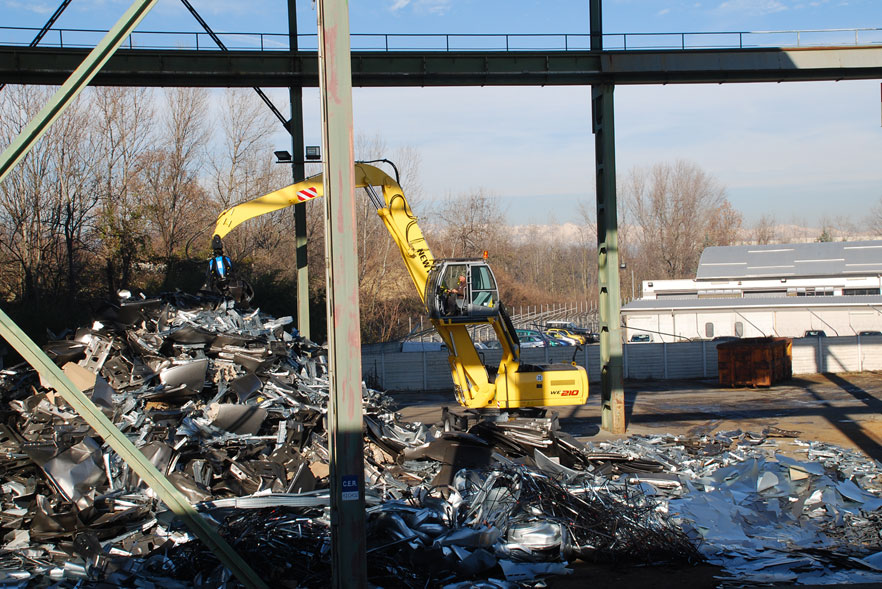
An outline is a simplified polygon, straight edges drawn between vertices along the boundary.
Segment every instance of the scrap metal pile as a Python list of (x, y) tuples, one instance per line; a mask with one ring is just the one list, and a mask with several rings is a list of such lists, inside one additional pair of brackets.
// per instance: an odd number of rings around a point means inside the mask
[[(153, 299), (126, 299), (103, 310), (93, 325), (46, 344), (44, 350), (166, 477), (207, 516), (247, 562), (261, 563), (259, 573), (267, 582), (326, 587), (330, 574), (329, 460), (326, 421), (329, 394), (325, 351), (288, 328), (292, 318), (275, 319), (255, 311), (238, 311), (231, 303), (178, 293)], [(389, 397), (363, 387), (369, 571), (371, 582), (384, 587), (469, 584), (496, 577), (498, 586), (513, 586), (545, 574), (567, 572), (566, 559), (595, 556), (643, 561), (699, 559), (697, 551), (683, 532), (660, 513), (657, 502), (634, 486), (591, 474), (593, 467), (580, 443), (558, 431), (556, 419), (499, 417), (460, 431), (450, 423), (431, 427), (400, 422)], [(0, 372), (4, 415), (0, 429), (2, 484), (0, 581), (34, 586), (52, 581), (65, 586), (99, 583), (135, 587), (146, 581), (170, 586), (219, 586), (236, 581), (164, 506), (141, 480), (29, 366), (21, 365)]]
[(662, 474), (629, 474), (633, 482), (667, 498), (667, 509), (694, 541), (709, 562), (722, 567), (721, 585), (778, 583), (811, 585), (867, 583), (882, 584), (882, 465), (860, 453), (822, 442), (791, 440), (797, 454), (806, 453), (798, 460), (781, 453), (780, 438), (794, 437), (799, 433), (772, 429), (760, 435), (739, 430), (692, 438), (669, 436), (636, 437), (600, 444), (600, 448), (619, 455), (655, 461), (665, 466)]
[[(674, 437), (633, 438), (597, 445), (583, 444), (561, 431), (556, 417), (453, 416), (434, 426), (401, 422), (389, 396), (363, 387), (368, 568), (369, 581), (381, 587), (507, 587), (532, 585), (547, 574), (566, 574), (573, 559), (640, 564), (710, 560), (739, 579), (827, 582), (878, 579), (881, 522), (879, 465), (837, 448), (811, 443), (805, 462), (775, 455), (771, 438), (731, 432), (693, 441)], [(330, 520), (326, 418), (329, 395), (324, 349), (286, 329), (292, 320), (237, 310), (229, 303), (177, 293), (153, 299), (128, 299), (107, 307), (93, 325), (49, 343), (44, 350), (205, 516), (270, 585), (325, 587), (330, 577)], [(117, 455), (28, 366), (20, 365), (0, 372), (3, 418), (0, 424), (0, 583), (23, 586), (124, 586), (209, 587), (234, 586), (237, 582), (208, 549), (193, 537)]]

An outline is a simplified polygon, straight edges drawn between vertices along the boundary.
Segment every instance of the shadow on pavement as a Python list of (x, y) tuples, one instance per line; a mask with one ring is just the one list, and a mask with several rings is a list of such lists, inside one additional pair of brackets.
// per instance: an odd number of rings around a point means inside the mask
[(874, 414), (882, 413), (882, 401), (871, 395), (863, 389), (850, 382), (838, 374), (824, 374), (826, 378), (867, 406), (867, 410), (858, 410), (834, 407), (820, 397), (811, 387), (806, 387), (810, 394), (822, 401), (829, 408), (823, 415), (830, 423), (834, 427), (847, 437), (867, 455), (876, 460), (882, 460), (882, 446), (868, 435), (860, 424), (850, 419), (850, 415), (867, 413)]

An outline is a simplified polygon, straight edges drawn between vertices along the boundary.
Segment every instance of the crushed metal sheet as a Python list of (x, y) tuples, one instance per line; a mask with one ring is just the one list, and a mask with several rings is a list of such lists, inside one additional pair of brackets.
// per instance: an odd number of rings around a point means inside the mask
[[(857, 453), (827, 444), (795, 440), (806, 456), (797, 460), (778, 454), (775, 439), (799, 434), (771, 428), (763, 432), (696, 430), (689, 437), (649, 436), (586, 444), (561, 431), (556, 415), (451, 415), (435, 426), (400, 422), (390, 397), (364, 386), (365, 464), (369, 580), (383, 587), (537, 587), (543, 576), (567, 574), (574, 559), (635, 563), (711, 561), (724, 569), (723, 583), (882, 583), (882, 481), (878, 464)], [(174, 292), (152, 299), (128, 297), (106, 307), (92, 327), (76, 330), (73, 339), (50, 342), (46, 348), (57, 363), (67, 365), (117, 425), (193, 504), (216, 522), (221, 532), (246, 559), (261, 563), (261, 573), (270, 584), (325, 587), (330, 574), (329, 457), (325, 424), (329, 398), (327, 360), (321, 347), (286, 329), (294, 321), (236, 308), (231, 302)], [(0, 428), (0, 535), (4, 551), (0, 561), (0, 582), (25, 586), (42, 579), (68, 586), (178, 587), (227, 586), (231, 577), (201, 543), (195, 541), (140, 480), (28, 366), (0, 370), (0, 390), (8, 419)]]

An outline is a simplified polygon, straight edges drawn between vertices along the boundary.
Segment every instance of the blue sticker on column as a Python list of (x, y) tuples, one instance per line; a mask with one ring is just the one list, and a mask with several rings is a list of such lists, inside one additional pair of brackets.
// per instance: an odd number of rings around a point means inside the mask
[(354, 475), (344, 475), (342, 478), (342, 501), (358, 500), (360, 496), (359, 491), (358, 478)]

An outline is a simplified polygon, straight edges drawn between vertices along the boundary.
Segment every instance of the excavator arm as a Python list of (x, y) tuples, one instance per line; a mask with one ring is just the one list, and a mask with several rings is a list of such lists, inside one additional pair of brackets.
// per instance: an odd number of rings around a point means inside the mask
[[(399, 248), (413, 282), (422, 301), (429, 270), (432, 266), (434, 259), (398, 182), (380, 169), (370, 165), (357, 163), (354, 167), (355, 187), (370, 189), (381, 187), (382, 201), (375, 192), (372, 197), (378, 213)], [(218, 216), (214, 234), (222, 238), (238, 225), (252, 218), (323, 196), (323, 176), (319, 174), (268, 194), (226, 209)]]
[[(492, 273), (484, 260), (435, 260), (398, 182), (380, 169), (367, 164), (357, 163), (354, 167), (354, 186), (366, 189), (382, 220), (399, 249), (409, 274), (433, 325), (448, 348), (448, 358), (458, 401), (471, 409), (492, 406), (503, 408), (584, 404), (588, 395), (588, 378), (584, 369), (573, 364), (521, 365), (518, 337), (499, 299)], [(232, 207), (222, 212), (218, 218), (214, 234), (221, 239), (237, 226), (249, 219), (323, 196), (323, 178), (321, 174)], [(494, 374), (485, 366), (468, 330), (470, 326), (488, 324), (493, 328), (502, 348), (502, 358)], [(461, 273), (470, 277), (470, 295), (454, 313), (445, 303), (445, 283), (451, 275)]]

